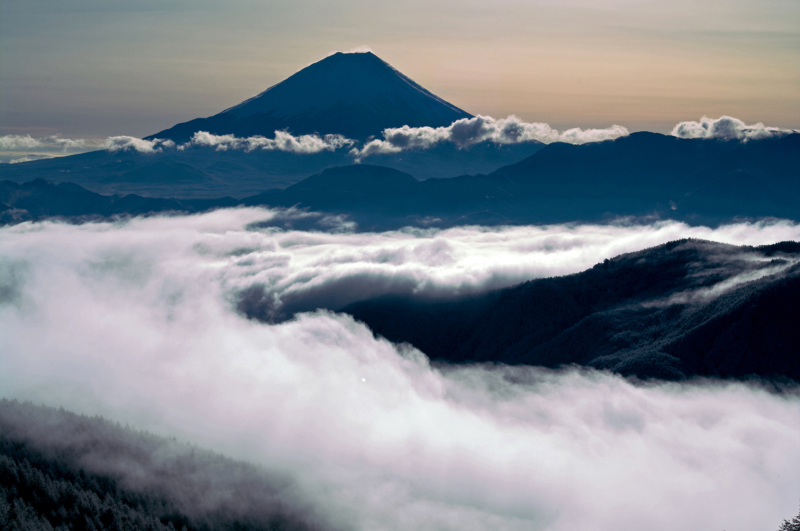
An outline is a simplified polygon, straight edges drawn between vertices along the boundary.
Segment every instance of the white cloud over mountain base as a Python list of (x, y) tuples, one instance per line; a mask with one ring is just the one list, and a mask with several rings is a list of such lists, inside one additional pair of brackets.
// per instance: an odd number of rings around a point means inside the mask
[[(238, 137), (231, 134), (217, 135), (204, 131), (196, 132), (188, 143), (177, 145), (172, 141), (162, 139), (146, 140), (128, 136), (117, 136), (104, 139), (67, 139), (54, 136), (36, 139), (30, 136), (8, 135), (0, 137), (0, 154), (7, 152), (19, 153), (14, 162), (34, 160), (29, 153), (76, 153), (100, 149), (112, 151), (136, 151), (142, 153), (160, 152), (164, 149), (211, 148), (218, 151), (237, 150), (248, 152), (259, 150), (290, 152), (300, 154), (311, 154), (348, 148), (354, 160), (358, 162), (372, 155), (399, 153), (408, 149), (428, 150), (442, 143), (452, 143), (460, 149), (466, 149), (475, 144), (486, 142), (503, 145), (534, 141), (545, 143), (560, 142), (579, 144), (615, 139), (630, 134), (626, 127), (615, 125), (602, 129), (585, 129), (575, 128), (559, 132), (546, 123), (526, 123), (514, 115), (501, 119), (478, 115), (469, 119), (461, 119), (446, 127), (408, 127), (390, 128), (383, 131), (383, 139), (374, 139), (360, 146), (356, 141), (337, 134), (295, 136), (286, 131), (276, 131), (273, 139), (260, 136)], [(761, 123), (750, 125), (728, 115), (717, 119), (704, 117), (699, 121), (688, 121), (677, 124), (670, 134), (682, 138), (693, 138), (755, 140), (797, 132), (796, 130), (765, 126)]]
[(512, 144), (533, 141), (548, 143), (560, 141), (577, 144), (613, 139), (630, 134), (627, 129), (616, 124), (606, 129), (591, 129), (583, 130), (576, 128), (560, 132), (543, 123), (527, 123), (512, 115), (504, 119), (497, 120), (491, 117), (479, 115), (469, 119), (461, 119), (446, 127), (404, 127), (386, 129), (383, 133), (384, 139), (372, 140), (359, 149), (355, 148), (350, 153), (358, 160), (376, 154), (397, 153), (406, 149), (428, 149), (442, 142), (450, 142), (462, 149), (486, 141), (498, 144)]

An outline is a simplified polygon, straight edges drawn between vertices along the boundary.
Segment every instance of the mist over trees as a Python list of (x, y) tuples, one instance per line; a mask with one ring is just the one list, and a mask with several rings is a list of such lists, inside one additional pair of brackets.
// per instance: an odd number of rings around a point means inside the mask
[(192, 531), (222, 530), (305, 531), (329, 529), (310, 508), (297, 500), (290, 480), (277, 474), (169, 439), (123, 427), (98, 417), (89, 418), (65, 411), (2, 399), (0, 403), (0, 528), (11, 531), (44, 530), (99, 531), (103, 530)]
[(800, 531), (800, 510), (797, 516), (790, 519), (784, 520), (778, 529), (778, 531)]

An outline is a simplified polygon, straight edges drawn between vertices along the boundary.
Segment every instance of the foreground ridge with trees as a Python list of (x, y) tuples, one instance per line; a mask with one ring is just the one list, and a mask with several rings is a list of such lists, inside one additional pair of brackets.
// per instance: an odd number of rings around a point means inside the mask
[(239, 531), (307, 531), (329, 529), (292, 493), (293, 485), (288, 479), (192, 446), (120, 426), (99, 417), (91, 418), (60, 410), (2, 399), (0, 403), (0, 529), (11, 531), (45, 530), (103, 531), (180, 531), (234, 530)]

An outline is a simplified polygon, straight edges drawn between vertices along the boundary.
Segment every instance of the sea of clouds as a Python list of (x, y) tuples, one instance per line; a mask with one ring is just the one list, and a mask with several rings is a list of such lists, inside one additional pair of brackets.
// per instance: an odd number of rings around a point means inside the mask
[[(217, 135), (202, 131), (195, 133), (190, 141), (177, 145), (171, 140), (158, 139), (148, 140), (127, 136), (116, 136), (105, 139), (67, 139), (56, 136), (37, 139), (30, 136), (8, 135), (0, 137), (0, 163), (4, 160), (2, 153), (23, 153), (7, 162), (24, 162), (57, 154), (74, 153), (100, 149), (149, 153), (161, 152), (165, 149), (211, 148), (218, 151), (237, 150), (248, 152), (260, 150), (310, 154), (347, 148), (354, 161), (359, 162), (371, 155), (394, 154), (410, 149), (427, 150), (444, 143), (451, 143), (462, 149), (485, 142), (503, 145), (535, 141), (544, 143), (561, 142), (580, 144), (615, 139), (630, 134), (625, 127), (616, 124), (604, 129), (585, 129), (575, 128), (559, 132), (546, 123), (526, 123), (514, 115), (501, 119), (478, 115), (468, 119), (461, 119), (446, 127), (410, 127), (390, 128), (383, 131), (381, 139), (374, 139), (362, 145), (341, 135), (293, 135), (285, 131), (276, 131), (273, 138), (258, 136), (242, 138), (231, 134)], [(671, 134), (680, 138), (692, 138), (754, 140), (798, 132), (798, 130), (764, 126), (761, 122), (750, 126), (735, 118), (723, 116), (718, 119), (704, 117), (699, 121), (681, 122), (674, 127)]]
[(800, 238), (800, 225), (788, 222), (727, 225), (714, 229), (679, 224), (482, 228), (356, 233), (332, 222), (329, 233), (280, 230), (263, 223), (280, 214), (262, 209), (232, 209), (191, 216), (133, 219), (123, 223), (26, 223), (0, 229), (0, 395), (97, 415), (193, 442), (292, 475), (304, 496), (335, 528), (380, 530), (435, 529), (606, 530), (610, 529), (697, 530), (771, 530), (796, 512), (800, 463), (800, 394), (790, 388), (779, 394), (754, 384), (714, 381), (636, 384), (609, 373), (572, 369), (560, 371), (496, 366), (432, 367), (423, 354), (407, 346), (390, 344), (347, 316), (323, 310), (298, 314), (295, 318), (272, 326), (245, 318), (236, 311), (236, 293), (257, 284), (281, 306), (312, 310), (380, 294), (416, 292), (440, 296), (494, 288), (532, 278), (577, 272), (613, 256), (688, 236), (735, 244), (764, 244)]

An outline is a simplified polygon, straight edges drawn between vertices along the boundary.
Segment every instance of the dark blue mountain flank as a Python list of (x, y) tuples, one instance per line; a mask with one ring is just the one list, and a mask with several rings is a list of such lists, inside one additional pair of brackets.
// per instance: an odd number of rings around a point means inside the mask
[[(0, 178), (20, 183), (42, 178), (55, 183), (72, 182), (99, 194), (134, 194), (152, 197), (194, 199), (207, 199), (228, 196), (243, 198), (271, 188), (284, 188), (328, 167), (352, 164), (353, 159), (345, 151), (302, 154), (279, 151), (256, 151), (248, 153), (236, 150), (216, 151), (211, 148), (190, 148), (180, 151), (173, 148), (157, 153), (140, 153), (133, 151), (99, 151), (25, 163), (0, 165)], [(493, 171), (504, 164), (493, 164)], [(525, 157), (521, 156), (510, 161), (515, 162)]]
[[(236, 150), (216, 151), (211, 148), (194, 147), (182, 150), (166, 149), (160, 153), (113, 152), (101, 151), (16, 164), (0, 164), (0, 177), (20, 183), (42, 178), (55, 183), (72, 182), (98, 194), (134, 194), (153, 197), (176, 197), (184, 199), (215, 198), (227, 195), (242, 198), (273, 188), (284, 188), (329, 167), (352, 165), (354, 160), (345, 149), (309, 154), (300, 154), (278, 151), (256, 151), (248, 153)], [(469, 173), (488, 173), (526, 158), (542, 148), (543, 144), (532, 142), (509, 145), (498, 145), (491, 142), (485, 142), (461, 149), (450, 143), (443, 143), (426, 150), (409, 150), (396, 154), (370, 156), (366, 162), (408, 172), (419, 178), (450, 178)]]
[(228, 206), (235, 206), (240, 202), (230, 197), (216, 199), (212, 201), (199, 199), (193, 200), (183, 200), (142, 197), (134, 194), (106, 196), (91, 192), (73, 183), (64, 182), (56, 184), (40, 179), (21, 184), (8, 181), (0, 181), (0, 225), (56, 218), (78, 222), (170, 212), (190, 213)]
[(273, 530), (306, 531), (330, 529), (308, 504), (297, 499), (292, 481), (283, 476), (185, 444), (126, 428), (97, 417), (91, 418), (67, 412), (3, 399), (0, 403), (0, 528), (10, 530), (41, 529), (171, 531), (182, 529), (186, 531), (269, 531)]
[(186, 142), (198, 131), (205, 131), (215, 134), (232, 134), (238, 137), (259, 135), (271, 138), (276, 130), (286, 130), (294, 135), (311, 134), (339, 134), (352, 139), (361, 140), (380, 135), (384, 129), (406, 125), (413, 127), (428, 126), (434, 127), (447, 126), (458, 119), (471, 117), (471, 115), (431, 93), (370, 52), (362, 53), (337, 53), (307, 67), (256, 96), (213, 116), (182, 123), (148, 137)]
[(788, 242), (762, 247), (739, 247), (697, 240), (682, 240), (607, 260), (584, 272), (568, 276), (535, 280), (507, 289), (456, 300), (436, 301), (394, 297), (363, 301), (341, 309), (391, 341), (411, 343), (434, 360), (460, 363), (495, 362), (553, 367), (577, 364), (644, 378), (680, 379), (693, 376), (742, 377), (754, 376), (800, 381), (800, 243)]
[(437, 178), (449, 178), (466, 175), (491, 173), (502, 167), (518, 162), (534, 154), (546, 146), (536, 140), (514, 144), (499, 144), (489, 141), (485, 141), (461, 149), (452, 142), (443, 142), (427, 149), (410, 149), (394, 154), (374, 154), (362, 160), (363, 163), (391, 168), (408, 173), (421, 180)]
[[(631, 214), (645, 214), (647, 209), (671, 209), (678, 215), (693, 215), (694, 210), (704, 210), (706, 215), (731, 216), (783, 216), (796, 218), (800, 192), (800, 133), (753, 142), (706, 140), (689, 140), (652, 133), (641, 132), (611, 141), (581, 145), (551, 144), (533, 156), (491, 174), (492, 178), (521, 184), (544, 199), (552, 199), (554, 207), (563, 214), (569, 210), (577, 212), (605, 207), (608, 212), (627, 211)], [(749, 212), (739, 212), (740, 206)]]
[[(240, 199), (178, 199), (144, 202), (138, 196), (131, 197), (131, 210), (125, 213), (122, 199), (102, 199), (83, 189), (82, 202), (67, 198), (66, 189), (75, 191), (75, 185), (59, 185), (58, 191), (49, 191), (47, 183), (19, 185), (7, 180), (0, 184), (0, 201), (6, 209), (28, 210), (27, 219), (40, 219), (50, 216), (133, 214), (171, 210), (194, 211), (235, 205), (306, 208), (311, 211), (347, 215), (364, 231), (394, 229), (405, 226), (427, 226), (444, 227), (469, 224), (497, 225), (578, 222), (605, 222), (622, 217), (681, 220), (691, 224), (713, 225), (741, 218), (782, 218), (800, 221), (800, 133), (756, 141), (683, 139), (652, 133), (638, 133), (614, 140), (584, 145), (550, 144), (518, 163), (504, 167), (488, 175), (468, 175), (446, 179), (418, 180), (409, 174), (388, 167), (366, 164), (331, 167), (283, 189), (273, 189)], [(201, 172), (175, 158), (165, 157), (143, 169), (122, 156), (107, 163), (125, 170), (104, 180), (148, 185), (149, 175), (160, 182), (170, 179), (185, 189), (211, 186), (244, 159), (220, 159)], [(63, 197), (71, 207), (60, 206), (58, 197)]]

